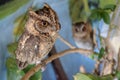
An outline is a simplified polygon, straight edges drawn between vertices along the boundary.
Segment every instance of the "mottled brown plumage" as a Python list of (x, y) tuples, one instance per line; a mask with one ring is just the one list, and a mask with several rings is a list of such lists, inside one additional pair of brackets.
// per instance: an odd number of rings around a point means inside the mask
[(58, 31), (60, 30), (60, 26), (57, 15), (53, 9), (47, 4), (45, 4), (43, 8), (36, 11), (29, 11), (29, 17), (25, 25), (25, 29), (23, 34), (22, 35), (19, 39), (18, 43), (18, 47), (16, 51), (15, 52), (18, 65), (19, 68), (21, 69), (25, 68), (28, 64), (36, 64), (41, 62), (41, 60), (43, 60), (52, 48), (54, 44), (57, 37)]

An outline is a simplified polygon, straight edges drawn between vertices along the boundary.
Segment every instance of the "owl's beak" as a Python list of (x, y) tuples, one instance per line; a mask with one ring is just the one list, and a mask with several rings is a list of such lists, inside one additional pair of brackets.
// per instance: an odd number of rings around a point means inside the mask
[(59, 31), (61, 28), (61, 24), (59, 22), (56, 27), (57, 27), (57, 31)]

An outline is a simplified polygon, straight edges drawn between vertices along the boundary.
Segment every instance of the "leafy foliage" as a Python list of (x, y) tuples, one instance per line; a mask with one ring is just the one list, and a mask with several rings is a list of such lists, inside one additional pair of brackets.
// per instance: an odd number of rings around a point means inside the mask
[(101, 77), (95, 75), (89, 74), (78, 73), (74, 76), (74, 80), (113, 80), (113, 79), (112, 75), (108, 75)]
[(96, 7), (93, 7), (95, 8), (90, 10), (89, 8), (92, 7), (88, 5), (88, 0), (70, 0), (70, 13), (72, 20), (73, 24), (75, 22), (81, 21), (86, 22), (87, 20), (96, 21), (94, 20), (99, 20), (103, 19), (106, 24), (109, 24), (110, 22), (110, 18), (109, 14), (112, 10), (113, 12), (116, 6), (116, 1), (114, 0), (99, 0), (101, 2), (99, 3), (98, 4), (98, 0), (92, 0), (91, 1), (91, 3), (96, 3), (100, 6)]
[[(41, 71), (36, 72), (33, 76), (31, 76), (30, 80), (42, 80), (42, 78)], [(22, 71), (26, 72), (25, 73), (29, 71), (31, 68), (35, 66), (36, 65), (30, 65)]]
[(11, 0), (11, 1), (2, 6), (0, 6), (0, 19), (2, 19), (9, 15), (17, 10), (22, 6), (31, 0), (21, 0), (23, 1), (17, 0)]
[(11, 54), (12, 56), (16, 55), (14, 53), (17, 47), (18, 43), (19, 42), (15, 42), (8, 44), (7, 49), (8, 47), (8, 50)]
[(110, 4), (108, 6), (107, 4), (104, 8), (104, 10), (109, 10), (114, 11), (116, 7), (116, 5)]
[(6, 62), (7, 72), (7, 80), (20, 80), (25, 73), (24, 72), (24, 71), (18, 69), (17, 65), (16, 64), (16, 60), (14, 58), (10, 57), (9, 57)]
[[(26, 68), (23, 70), (18, 69), (17, 64), (16, 66), (16, 61), (13, 57), (9, 57), (6, 62), (7, 72), (7, 79), (10, 80), (20, 80), (23, 76), (23, 75), (29, 71), (33, 66), (34, 68), (34, 65), (30, 65)], [(42, 80), (41, 77), (41, 71), (39, 71), (33, 75), (30, 79), (31, 80)]]
[[(88, 1), (89, 0), (71, 0), (69, 1), (70, 9), (70, 13), (72, 20), (73, 23), (80, 21), (84, 21), (84, 23), (87, 19), (89, 15), (90, 9), (89, 11), (89, 6), (87, 5)], [(83, 6), (84, 6), (84, 7), (83, 8)]]
[(26, 20), (27, 16), (26, 13), (22, 15), (17, 18), (14, 23), (15, 23), (15, 27), (13, 33), (15, 37), (16, 37), (20, 36), (23, 32), (24, 31), (24, 27)]
[(109, 5), (109, 8), (112, 7), (110, 5), (116, 5), (116, 0), (98, 0), (100, 1), (99, 6), (100, 8), (104, 8)]
[(80, 73), (78, 73), (74, 76), (74, 80), (92, 80), (92, 79), (85, 75)]
[(101, 48), (99, 53), (94, 52), (90, 57), (92, 59), (98, 58), (96, 59), (100, 60), (105, 54), (105, 49), (103, 47)]
[(104, 56), (105, 52), (105, 49), (102, 47), (100, 50), (100, 52), (98, 56), (98, 59), (100, 59)]
[(106, 24), (109, 24), (110, 22), (110, 18), (109, 13), (104, 11), (104, 12), (101, 13), (101, 16)]
[(89, 18), (91, 19), (89, 20), (99, 20), (103, 19), (105, 23), (109, 24), (110, 22), (110, 17), (108, 12), (102, 9), (96, 9), (92, 10), (91, 14)]
[(116, 76), (118, 79), (119, 80), (120, 80), (120, 71), (116, 71)]

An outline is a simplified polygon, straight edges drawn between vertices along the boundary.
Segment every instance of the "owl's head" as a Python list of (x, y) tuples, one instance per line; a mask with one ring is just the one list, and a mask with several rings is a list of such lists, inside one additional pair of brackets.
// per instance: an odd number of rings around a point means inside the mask
[(27, 22), (29, 26), (26, 26), (29, 31), (31, 30), (31, 33), (35, 32), (38, 33), (36, 32), (44, 33), (48, 33), (54, 31), (58, 32), (59, 31), (61, 27), (56, 13), (49, 5), (45, 3), (43, 8), (36, 11), (31, 11), (33, 10), (29, 11), (29, 17), (28, 22)]
[(90, 35), (90, 33), (92, 30), (91, 25), (90, 27), (90, 23), (86, 22), (88, 23), (80, 22), (76, 22), (78, 23), (74, 23), (72, 28), (73, 32), (73, 36), (75, 37), (82, 38), (86, 37), (89, 33)]

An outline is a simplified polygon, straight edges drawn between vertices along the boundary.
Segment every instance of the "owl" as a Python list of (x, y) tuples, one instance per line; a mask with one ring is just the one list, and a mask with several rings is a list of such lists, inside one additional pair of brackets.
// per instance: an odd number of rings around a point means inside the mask
[(83, 23), (85, 22), (77, 22), (73, 24), (72, 29), (73, 36), (75, 43), (77, 46), (77, 47), (89, 50), (93, 50), (93, 33), (92, 28), (89, 22)]
[(49, 5), (45, 3), (43, 8), (35, 11), (31, 10), (30, 10), (28, 14), (28, 18), (26, 22), (24, 31), (20, 38), (19, 38), (18, 42), (18, 46), (15, 52), (16, 56), (17, 64), (19, 68), (19, 69), (23, 69), (29, 64), (37, 64), (41, 62), (41, 60), (43, 60), (52, 48), (56, 40), (58, 32), (59, 31), (61, 27), (56, 13)]

